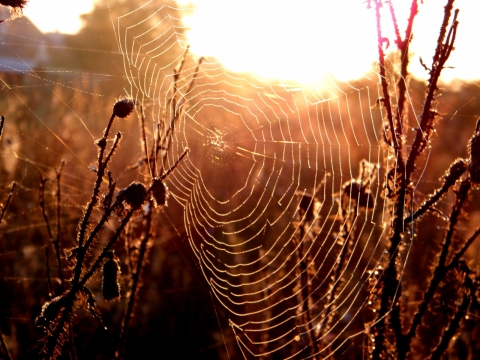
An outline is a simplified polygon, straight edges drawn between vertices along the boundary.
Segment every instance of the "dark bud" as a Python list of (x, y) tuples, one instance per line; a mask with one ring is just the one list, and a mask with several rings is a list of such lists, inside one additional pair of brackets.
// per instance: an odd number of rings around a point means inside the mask
[(13, 7), (11, 8), (23, 9), (25, 6), (27, 2), (27, 0), (0, 0), (0, 4), (6, 6)]
[(118, 282), (118, 278), (120, 273), (120, 267), (118, 263), (118, 259), (114, 256), (114, 251), (109, 251), (107, 254), (107, 260), (103, 266), (103, 272), (102, 293), (105, 300), (110, 301), (117, 300), (120, 296), (120, 286)]
[(131, 99), (120, 99), (114, 104), (113, 111), (113, 115), (114, 115), (120, 118), (124, 118), (130, 115), (133, 110), (135, 106), (135, 101)]
[(107, 140), (104, 138), (100, 138), (102, 139), (99, 139), (95, 141), (95, 145), (99, 146), (101, 148), (105, 148), (107, 144)]
[(457, 159), (450, 167), (448, 174), (445, 177), (445, 181), (448, 183), (454, 183), (467, 169), (467, 165), (463, 159)]
[(468, 153), (470, 157), (469, 170), (472, 181), (476, 183), (480, 183), (480, 120), (477, 120), (476, 133), (472, 137), (469, 142), (467, 147)]
[(309, 194), (303, 194), (303, 192), (297, 192), (296, 195), (300, 197), (301, 196), (299, 204), (299, 213), (301, 217), (305, 216), (305, 220), (311, 222), (314, 218), (314, 206), (313, 208), (314, 201), (313, 197)]
[(51, 300), (47, 302), (43, 305), (41, 313), (35, 320), (35, 325), (38, 327), (49, 327), (50, 323), (57, 319), (61, 311), (65, 306), (66, 298), (62, 295), (57, 297), (56, 297)]
[(152, 195), (153, 199), (155, 202), (156, 206), (162, 206), (166, 205), (167, 200), (168, 196), (168, 189), (161, 179), (154, 179), (152, 186)]
[(147, 194), (147, 190), (145, 188), (142, 184), (137, 182), (133, 182), (126, 188), (119, 191), (117, 195), (117, 200), (120, 202), (124, 202), (133, 208), (137, 209), (141, 207), (145, 200)]

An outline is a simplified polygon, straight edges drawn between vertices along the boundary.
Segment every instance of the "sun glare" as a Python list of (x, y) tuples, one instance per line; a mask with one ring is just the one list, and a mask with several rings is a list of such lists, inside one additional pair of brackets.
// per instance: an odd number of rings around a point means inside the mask
[(227, 1), (198, 0), (194, 2), (195, 10), (193, 15), (184, 19), (185, 24), (189, 27), (188, 37), (193, 53), (215, 57), (226, 67), (233, 71), (242, 72), (251, 71), (263, 77), (297, 81), (301, 83), (313, 83), (330, 73), (335, 77), (344, 80), (359, 76), (371, 67), (372, 57), (376, 50), (375, 42), (366, 42), (365, 39), (375, 36), (375, 24), (372, 12), (367, 12), (365, 4), (353, 1), (347, 8), (343, 2), (301, 1), (293, 3), (286, 1), (254, 1), (250, 0), (236, 1)]
[(93, 1), (57, 0), (30, 0), (25, 8), (24, 13), (27, 16), (44, 32), (59, 32), (73, 34), (78, 31), (82, 24), (79, 15), (90, 12), (93, 8)]
[[(212, 56), (234, 72), (252, 72), (262, 77), (287, 81), (292, 80), (304, 84), (317, 83), (325, 77), (333, 77), (340, 80), (349, 80), (361, 77), (365, 72), (371, 69), (377, 58), (376, 25), (374, 9), (367, 9), (367, 0), (355, 0), (330, 1), (324, 0), (301, 0), (295, 1), (275, 0), (176, 0), (180, 7), (193, 9), (183, 20), (188, 29), (188, 37), (192, 52), (200, 56)], [(461, 9), (459, 17), (460, 24), (457, 36), (455, 49), (442, 76), (445, 81), (455, 79), (480, 79), (480, 68), (477, 64), (475, 38), (480, 32), (480, 23), (477, 19), (480, 8), (480, 2), (468, 0), (455, 0), (455, 7)], [(30, 0), (24, 13), (44, 32), (76, 33), (82, 25), (79, 15), (92, 10), (93, 0), (78, 1), (70, 0)], [(417, 60), (420, 56), (427, 64), (432, 57), (446, 1), (425, 0), (419, 3), (420, 10), (414, 24), (414, 38), (411, 48), (412, 56), (410, 70), (416, 77), (424, 78), (428, 75)], [(395, 7), (400, 29), (405, 29), (411, 1), (391, 0)], [(388, 6), (384, 5), (382, 17), (384, 35), (390, 39), (391, 49), (393, 49), (393, 30)], [(98, 0), (109, 2), (115, 0)]]
[[(305, 0), (296, 2), (272, 0), (257, 1), (253, 0), (234, 0), (230, 1), (214, 0), (177, 0), (181, 6), (192, 6), (194, 10), (191, 16), (184, 18), (184, 24), (190, 28), (187, 35), (191, 46), (191, 51), (200, 56), (212, 56), (222, 63), (228, 69), (238, 72), (252, 72), (262, 77), (296, 81), (303, 84), (314, 84), (328, 75), (340, 80), (349, 80), (358, 78), (371, 69), (377, 58), (376, 25), (374, 9), (368, 9), (365, 0), (334, 1)], [(433, 54), (436, 39), (443, 15), (443, 5), (436, 1), (426, 1), (420, 7), (420, 11), (415, 21), (415, 37), (411, 49), (416, 58), (412, 63), (412, 71), (417, 77), (424, 78), (428, 75), (419, 64), (418, 57), (429, 60)], [(395, 7), (400, 29), (405, 29), (411, 2), (397, 0), (392, 2)], [(471, 25), (469, 19), (475, 7), (466, 1), (458, 0), (458, 7), (468, 9), (462, 13), (464, 39), (457, 38), (458, 44), (467, 37), (468, 29)], [(382, 11), (383, 35), (389, 38), (393, 49), (394, 36), (390, 13), (386, 4)], [(467, 73), (451, 72), (444, 74), (444, 80), (450, 80), (455, 77), (469, 77)], [(467, 61), (468, 57), (464, 55), (467, 48), (457, 52), (451, 57), (455, 60)]]

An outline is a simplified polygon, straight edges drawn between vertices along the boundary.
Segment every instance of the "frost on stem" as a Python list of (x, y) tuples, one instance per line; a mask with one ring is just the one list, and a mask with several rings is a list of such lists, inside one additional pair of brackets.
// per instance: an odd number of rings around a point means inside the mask
[(64, 309), (67, 304), (67, 298), (63, 295), (54, 298), (43, 305), (41, 313), (35, 320), (35, 325), (38, 327), (42, 327), (49, 328), (51, 323), (55, 321), (58, 317), (62, 309)]
[(468, 144), (468, 153), (470, 157), (469, 170), (472, 182), (479, 184), (480, 182), (480, 118), (477, 122), (475, 134), (473, 135)]

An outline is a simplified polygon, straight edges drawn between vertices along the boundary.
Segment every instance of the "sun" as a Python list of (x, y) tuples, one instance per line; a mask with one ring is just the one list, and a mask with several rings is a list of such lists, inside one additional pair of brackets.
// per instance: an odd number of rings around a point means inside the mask
[[(365, 0), (326, 1), (318, 0), (281, 1), (277, 0), (177, 0), (178, 5), (193, 8), (192, 14), (182, 20), (188, 29), (187, 35), (192, 52), (200, 56), (210, 56), (215, 58), (227, 68), (236, 72), (251, 72), (266, 78), (295, 81), (302, 84), (314, 84), (327, 77), (345, 81), (359, 78), (374, 67), (378, 56), (376, 20), (374, 9), (369, 9)], [(415, 59), (411, 63), (411, 72), (417, 77), (425, 79), (428, 75), (420, 65), (418, 58), (431, 59), (442, 19), (444, 3), (440, 1), (427, 0), (419, 3), (420, 10), (414, 24), (414, 40), (411, 46), (412, 55)], [(464, 55), (472, 46), (467, 46), (454, 52), (451, 60), (457, 62), (456, 67), (463, 71), (448, 71), (443, 74), (445, 80), (472, 77), (472, 66), (467, 70), (462, 65), (469, 57)], [(471, 25), (477, 22), (470, 19), (480, 6), (467, 1), (458, 0), (459, 8), (468, 10), (462, 13), (463, 36), (457, 36), (457, 44), (472, 40), (466, 36)], [(412, 1), (392, 0), (401, 30), (405, 28)], [(388, 7), (385, 3), (382, 10), (382, 26), (383, 36), (389, 38), (391, 46), (387, 51), (394, 48), (394, 32)], [(478, 66), (475, 74), (480, 77)]]
[(344, 2), (305, 0), (296, 2), (267, 0), (263, 1), (241, 0), (243, 1), (197, 0), (194, 4), (195, 10), (191, 16), (184, 19), (184, 23), (191, 29), (187, 35), (193, 53), (215, 57), (228, 69), (239, 72), (253, 72), (264, 77), (282, 80), (292, 80), (302, 83), (315, 83), (328, 74), (343, 80), (359, 76), (370, 69), (376, 49), (375, 41), (365, 41), (365, 39), (375, 39), (375, 23), (373, 12), (367, 12), (365, 4), (359, 1), (349, 3), (347, 8)]

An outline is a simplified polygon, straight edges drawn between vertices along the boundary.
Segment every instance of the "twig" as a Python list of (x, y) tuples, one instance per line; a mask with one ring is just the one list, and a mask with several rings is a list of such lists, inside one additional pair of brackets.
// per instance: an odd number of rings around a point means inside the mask
[(303, 250), (304, 244), (304, 239), (306, 231), (305, 227), (309, 227), (303, 220), (299, 225), (300, 234), (298, 235), (299, 239), (294, 238), (296, 247), (298, 247), (296, 253), (299, 266), (297, 275), (300, 289), (299, 296), (300, 309), (299, 310), (303, 316), (303, 321), (306, 326), (309, 339), (309, 344), (311, 347), (312, 360), (316, 360), (319, 358), (315, 355), (320, 352), (319, 344), (314, 337), (314, 332), (312, 326), (312, 320), (310, 312), (309, 305), (311, 302), (311, 286), (308, 267), (308, 255), (305, 254)]
[[(140, 281), (143, 264), (147, 249), (147, 244), (151, 236), (151, 232), (152, 210), (154, 206), (153, 202), (149, 201), (148, 207), (144, 215), (144, 232), (143, 237), (140, 243), (140, 247), (138, 250), (138, 258), (135, 265), (135, 270), (131, 272), (131, 279), (132, 283), (126, 309), (122, 323), (121, 331), (119, 339), (119, 347), (116, 355), (116, 359), (123, 359), (125, 351), (127, 335), (128, 333), (129, 323), (134, 309), (137, 292), (140, 286)], [(129, 261), (130, 263), (132, 261), (130, 256)]]
[(407, 90), (407, 82), (409, 58), (409, 46), (412, 39), (412, 33), (413, 23), (418, 11), (418, 0), (412, 0), (409, 19), (408, 18), (407, 27), (405, 33), (405, 39), (402, 39), (399, 30), (396, 16), (391, 1), (388, 2), (395, 30), (396, 38), (396, 43), (401, 55), (400, 70), (400, 76), (397, 82), (397, 92), (398, 96), (397, 107), (395, 115), (396, 129), (396, 133), (403, 136), (403, 132), (404, 126), (403, 121), (407, 118), (406, 107), (407, 98), (406, 94)]
[[(91, 198), (84, 213), (77, 238), (78, 242), (77, 262), (74, 271), (74, 277), (72, 281), (72, 285), (78, 283), (81, 273), (84, 258), (93, 239), (92, 233), (87, 241), (85, 241), (85, 236), (88, 223), (94, 208), (98, 201), (100, 191), (100, 187), (103, 180), (108, 163), (117, 147), (121, 138), (121, 134), (119, 131), (115, 137), (111, 148), (104, 160), (103, 157), (106, 145), (106, 138), (104, 137), (95, 143), (100, 147), (98, 158), (98, 169), (96, 169), (97, 176)], [(109, 218), (104, 216), (105, 221)], [(106, 129), (105, 134), (109, 133)], [(99, 231), (98, 224), (96, 228)], [(110, 122), (113, 121), (111, 117)], [(111, 211), (107, 214), (110, 215)]]
[[(393, 207), (392, 231), (389, 241), (388, 253), (389, 255), (388, 262), (378, 285), (383, 286), (380, 297), (380, 307), (377, 313), (377, 321), (373, 326), (374, 340), (374, 348), (372, 355), (372, 360), (380, 360), (384, 355), (386, 338), (384, 330), (387, 314), (388, 313), (397, 342), (397, 349), (402, 336), (402, 329), (399, 306), (394, 298), (401, 290), (401, 284), (398, 279), (397, 260), (399, 249), (402, 239), (401, 235), (404, 230), (403, 223), (408, 179), (405, 175), (405, 163), (404, 163), (402, 142), (400, 136), (402, 132), (397, 133), (397, 129), (394, 124), (390, 99), (385, 72), (384, 57), (385, 57), (382, 46), (383, 40), (381, 31), (380, 14), (380, 9), (382, 5), (381, 0), (375, 0), (376, 17), (377, 25), (377, 35), (380, 70), (380, 78), (382, 86), (382, 94), (384, 98), (383, 104), (387, 111), (387, 118), (389, 125), (392, 139), (388, 144), (394, 148), (395, 154), (395, 168), (393, 168), (395, 175), (395, 192), (393, 195), (394, 202)], [(408, 43), (411, 38), (407, 38), (406, 48), (408, 51)], [(397, 113), (400, 117), (403, 114)], [(384, 138), (388, 139), (387, 134)]]
[(401, 348), (402, 354), (406, 355), (410, 350), (410, 342), (415, 333), (418, 326), (421, 322), (423, 316), (428, 307), (429, 303), (433, 297), (438, 286), (447, 273), (446, 260), (449, 253), (450, 247), (455, 230), (461, 211), (466, 200), (472, 183), (467, 179), (462, 182), (457, 193), (457, 197), (449, 219), (449, 227), (445, 237), (438, 263), (435, 269), (427, 291), (423, 293), (423, 297), (422, 301), (418, 306), (410, 327), (409, 331), (405, 334), (402, 349)]
[(169, 173), (172, 173), (178, 165), (188, 153), (190, 151), (189, 148), (186, 148), (182, 154), (171, 168), (160, 177), (160, 180), (163, 180), (171, 174)]
[(334, 304), (335, 297), (342, 282), (341, 277), (346, 265), (347, 265), (348, 255), (351, 251), (354, 241), (354, 226), (358, 213), (359, 204), (354, 204), (353, 211), (348, 209), (342, 209), (342, 222), (340, 225), (340, 231), (338, 236), (339, 240), (343, 242), (343, 247), (338, 257), (333, 269), (334, 274), (332, 277), (332, 283), (327, 301), (327, 305), (323, 322), (318, 332), (318, 337), (322, 336), (324, 331), (328, 329), (335, 313)]
[(386, 40), (382, 35), (381, 20), (380, 10), (382, 6), (381, 0), (374, 0), (375, 6), (377, 26), (378, 57), (379, 65), (379, 75), (381, 83), (382, 89), (383, 99), (384, 97), (383, 105), (387, 112), (387, 120), (389, 124), (391, 135), (391, 142), (393, 142), (388, 145), (393, 145), (394, 149), (399, 149), (399, 144), (395, 132), (395, 128), (393, 119), (392, 108), (390, 97), (388, 89), (388, 84), (386, 79), (385, 62), (385, 54), (383, 50), (383, 45)]
[(471, 244), (477, 239), (480, 234), (480, 225), (468, 239), (463, 246), (453, 258), (451, 262), (446, 266), (446, 271), (448, 271), (457, 266), (457, 265), (464, 254)]
[(0, 204), (0, 223), (1, 223), (8, 207), (10, 203), (13, 196), (13, 193), (16, 186), (16, 182), (12, 182), (10, 189), (10, 191), (5, 202), (5, 205)]
[(49, 297), (53, 297), (54, 293), (53, 288), (51, 277), (50, 266), (50, 262), (49, 257), (50, 259), (49, 250), (49, 245), (47, 244), (44, 246), (45, 250), (45, 262), (47, 274), (47, 280), (49, 291)]
[[(198, 60), (197, 66), (193, 74), (186, 92), (178, 102), (178, 106), (176, 97), (178, 91), (179, 71), (174, 71), (174, 86), (173, 95), (170, 97), (169, 102), (171, 109), (171, 114), (172, 114), (168, 128), (165, 132), (164, 137), (160, 143), (160, 147), (164, 152), (162, 157), (161, 155), (161, 167), (159, 172), (161, 173), (164, 169), (167, 157), (171, 144), (176, 122), (180, 118), (183, 105), (185, 101), (185, 97), (190, 93), (196, 80), (201, 64), (203, 61), (203, 57)], [(188, 51), (188, 47), (181, 62), (180, 69), (182, 69)], [(166, 118), (162, 122), (165, 127)], [(177, 112), (177, 108), (179, 109)]]
[(0, 118), (0, 138), (1, 138), (3, 133), (4, 121), (5, 119), (4, 115), (1, 115)]
[(428, 82), (427, 93), (423, 107), (423, 111), (420, 119), (420, 125), (417, 129), (416, 136), (412, 145), (412, 149), (407, 160), (406, 171), (406, 176), (408, 180), (414, 171), (417, 157), (421, 154), (429, 142), (430, 134), (433, 129), (433, 124), (436, 116), (436, 112), (432, 110), (433, 103), (435, 99), (435, 95), (437, 90), (437, 85), (441, 72), (453, 49), (455, 40), (458, 23), (457, 18), (458, 14), (458, 10), (455, 11), (453, 22), (448, 31), (447, 39), (443, 42), (453, 7), (454, 0), (448, 0), (445, 10), (444, 17), (439, 36), (436, 49), (431, 68), (430, 75)]
[(440, 342), (433, 352), (430, 358), (432, 360), (440, 360), (442, 356), (448, 348), (450, 342), (456, 333), (460, 325), (460, 321), (464, 318), (469, 307), (471, 302), (471, 297), (467, 294), (463, 294), (463, 300), (461, 304), (450, 323), (449, 327), (444, 332)]
[(58, 271), (60, 282), (61, 291), (64, 292), (64, 281), (62, 265), (61, 258), (61, 248), (60, 244), (61, 234), (61, 225), (60, 221), (61, 217), (61, 189), (60, 185), (61, 177), (62, 170), (65, 163), (66, 162), (62, 161), (58, 170), (56, 170), (56, 177), (57, 191), (56, 195), (57, 201), (57, 234), (56, 238), (54, 242), (54, 246), (55, 248), (57, 261)]
[[(434, 57), (427, 95), (424, 105), (421, 124), (419, 128), (406, 164), (401, 153), (400, 143), (394, 143), (396, 166), (395, 171), (396, 175), (395, 179), (394, 210), (392, 225), (392, 233), (388, 250), (389, 257), (387, 266), (379, 284), (383, 287), (381, 295), (380, 306), (377, 317), (378, 321), (373, 325), (375, 346), (372, 355), (372, 359), (379, 360), (384, 356), (386, 337), (384, 331), (386, 319), (388, 313), (392, 328), (395, 334), (397, 358), (404, 359), (410, 348), (409, 340), (403, 336), (399, 304), (395, 299), (401, 292), (401, 284), (398, 278), (398, 271), (396, 267), (399, 248), (404, 230), (404, 216), (406, 200), (407, 188), (414, 170), (417, 157), (421, 154), (427, 143), (429, 135), (432, 129), (436, 113), (431, 110), (439, 76), (453, 48), (457, 24), (456, 17), (450, 29), (445, 46), (436, 46), (441, 56), (438, 60)], [(446, 9), (440, 37), (439, 44), (443, 44), (444, 32), (448, 24), (453, 0), (449, 0)], [(380, 67), (383, 94), (384, 98), (388, 97), (388, 88), (384, 75), (384, 69)], [(377, 20), (377, 25), (380, 26), (379, 11), (381, 5), (380, 1), (376, 0)], [(379, 41), (381, 43), (381, 33), (378, 29)], [(383, 52), (379, 46), (379, 54), (383, 56)], [(387, 108), (387, 117), (389, 113)]]
[(5, 357), (6, 360), (11, 360), (11, 358), (10, 354), (8, 350), (8, 348), (4, 340), (3, 333), (0, 328), (0, 342), (3, 353), (4, 353)]
[(467, 169), (467, 165), (461, 158), (453, 162), (443, 177), (443, 184), (441, 188), (434, 191), (434, 192), (413, 214), (405, 216), (404, 223), (404, 228), (410, 223), (414, 221), (426, 213), (431, 207), (437, 203), (437, 202), (460, 177)]

